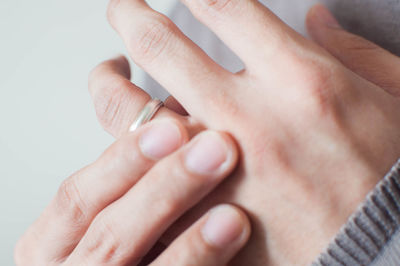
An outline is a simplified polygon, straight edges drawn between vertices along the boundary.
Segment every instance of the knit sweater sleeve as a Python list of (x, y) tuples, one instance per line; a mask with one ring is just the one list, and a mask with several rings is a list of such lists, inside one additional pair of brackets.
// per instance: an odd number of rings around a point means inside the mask
[(312, 265), (315, 266), (356, 266), (360, 265), (379, 266), (400, 266), (400, 159), (385, 177), (367, 197), (366, 200), (351, 217), (328, 247)]

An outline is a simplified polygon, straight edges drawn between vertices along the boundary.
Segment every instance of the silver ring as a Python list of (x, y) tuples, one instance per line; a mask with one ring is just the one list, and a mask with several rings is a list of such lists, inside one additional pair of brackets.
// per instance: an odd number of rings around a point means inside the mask
[(129, 131), (132, 132), (139, 128), (142, 125), (150, 121), (155, 115), (160, 108), (164, 106), (164, 104), (161, 100), (157, 99), (152, 99), (146, 104), (137, 116), (130, 128)]

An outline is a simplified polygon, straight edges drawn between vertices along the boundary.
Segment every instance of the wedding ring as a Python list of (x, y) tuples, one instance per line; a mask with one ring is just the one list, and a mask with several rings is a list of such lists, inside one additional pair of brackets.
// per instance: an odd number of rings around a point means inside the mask
[(137, 116), (134, 121), (129, 130), (131, 132), (135, 131), (138, 128), (142, 125), (150, 121), (155, 115), (160, 108), (164, 106), (164, 104), (161, 100), (157, 99), (152, 99), (146, 104)]

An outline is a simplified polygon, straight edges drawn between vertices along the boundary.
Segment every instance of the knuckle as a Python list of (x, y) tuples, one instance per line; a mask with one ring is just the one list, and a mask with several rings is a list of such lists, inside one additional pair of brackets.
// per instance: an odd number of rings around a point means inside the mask
[(130, 81), (121, 79), (111, 79), (110, 81), (106, 82), (99, 87), (91, 89), (96, 91), (93, 98), (96, 114), (100, 123), (106, 130), (110, 131), (118, 124), (122, 122), (121, 114), (125, 114), (123, 109), (128, 100), (125, 92), (125, 88), (129, 88), (130, 84)]
[[(298, 83), (301, 84), (299, 89), (300, 97), (300, 104), (302, 104), (305, 111), (310, 114), (317, 117), (324, 116), (331, 113), (334, 109), (336, 96), (340, 93), (341, 87), (336, 77), (338, 77), (337, 68), (334, 64), (329, 64), (318, 62), (312, 62), (309, 66), (307, 63), (300, 66), (301, 69), (298, 76), (302, 81)], [(335, 82), (332, 80), (335, 79)]]
[(88, 246), (88, 252), (91, 256), (95, 255), (98, 259), (99, 262), (104, 263), (110, 263), (114, 261), (117, 256), (117, 253), (119, 249), (119, 244), (120, 242), (116, 240), (116, 235), (113, 229), (113, 227), (103, 222), (102, 223), (98, 222), (96, 226), (100, 227), (96, 233), (97, 239), (93, 241), (91, 246)]
[(239, 1), (237, 0), (207, 0), (203, 1), (208, 9), (211, 9), (219, 13), (228, 13), (235, 9), (238, 5)]
[[(145, 157), (138, 147), (138, 139), (137, 134), (132, 135), (128, 134), (130, 135), (124, 136), (117, 141), (104, 153), (100, 159), (100, 162), (103, 166), (103, 168), (107, 168), (107, 171), (118, 171), (121, 181), (131, 183), (139, 177), (144, 175), (152, 164), (152, 160)], [(136, 173), (133, 176), (132, 173)], [(139, 165), (141, 167), (136, 167)]]
[(132, 55), (138, 62), (142, 63), (149, 63), (156, 58), (165, 51), (171, 42), (170, 41), (171, 37), (174, 35), (176, 30), (173, 22), (163, 15), (158, 14), (156, 15), (152, 15), (152, 18), (146, 20), (142, 25), (132, 32), (131, 37), (129, 43), (130, 43), (129, 47)]
[[(148, 199), (146, 196), (146, 202), (152, 202), (154, 206), (156, 206), (153, 210), (154, 215), (160, 219), (158, 220), (168, 220), (168, 218), (172, 218), (173, 215), (176, 214), (177, 210), (180, 210), (185, 203), (183, 201), (179, 196), (179, 192), (174, 190), (169, 190), (171, 191), (170, 195), (166, 197), (161, 195), (153, 196), (155, 195), (148, 195)], [(176, 174), (182, 177), (187, 178), (189, 177), (182, 172), (183, 171), (178, 172), (176, 169), (173, 173), (178, 173)], [(183, 185), (181, 184), (181, 186), (185, 186)]]
[[(137, 151), (132, 152), (132, 147), (135, 147), (136, 143), (136, 138), (133, 138), (125, 137), (114, 143), (110, 149), (107, 152), (106, 160), (108, 160), (112, 162), (116, 162), (120, 165), (129, 165), (133, 164), (134, 161), (141, 160), (140, 152), (135, 152)], [(138, 149), (133, 149), (136, 150)]]
[(158, 208), (158, 216), (161, 217), (163, 218), (161, 219), (166, 219), (177, 212), (177, 210), (181, 209), (183, 204), (184, 203), (180, 202), (177, 198), (171, 196), (164, 199), (162, 199), (160, 198), (157, 202)]
[[(218, 89), (212, 91), (208, 98), (210, 102), (210, 108), (214, 108), (218, 110), (212, 110), (221, 113), (221, 115), (229, 117), (241, 117), (244, 115), (243, 110), (240, 105), (240, 100), (236, 98), (238, 97), (233, 97), (234, 93), (232, 93), (232, 90), (228, 89)], [(231, 88), (235, 88), (234, 84)]]
[(239, 115), (240, 111), (240, 107), (238, 101), (234, 98), (228, 95), (229, 93), (229, 91), (224, 90), (223, 92), (222, 90), (218, 93), (220, 94), (218, 98), (219, 98), (219, 102), (220, 106), (228, 116), (235, 116)]
[(83, 223), (87, 220), (87, 214), (85, 210), (87, 209), (86, 205), (82, 199), (79, 189), (76, 182), (76, 176), (74, 175), (69, 178), (63, 181), (57, 193), (56, 198), (56, 202), (58, 209), (63, 215), (68, 215), (76, 224)]
[(118, 224), (114, 224), (104, 213), (97, 216), (93, 224), (92, 231), (94, 239), (91, 239), (87, 247), (85, 252), (87, 252), (86, 257), (101, 264), (106, 264), (115, 265), (124, 264), (123, 261), (127, 258), (124, 255), (124, 250), (129, 250), (129, 248), (124, 245), (124, 241), (122, 240), (121, 235), (118, 231)]

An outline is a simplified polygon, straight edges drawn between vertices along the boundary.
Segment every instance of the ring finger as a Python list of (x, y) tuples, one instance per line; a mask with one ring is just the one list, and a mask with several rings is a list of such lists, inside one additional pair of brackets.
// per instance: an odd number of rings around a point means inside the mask
[[(97, 66), (91, 73), (89, 79), (89, 90), (93, 100), (97, 116), (104, 129), (117, 139), (126, 134), (131, 125), (140, 111), (151, 98), (151, 96), (143, 90), (135, 85), (130, 80), (131, 73), (129, 63), (125, 57), (121, 56), (116, 58), (106, 61)], [(162, 107), (156, 114), (155, 119), (166, 117), (176, 119), (187, 128), (190, 137), (194, 135), (203, 129), (201, 125), (193, 120), (186, 116), (186, 113), (176, 100), (171, 97), (165, 101), (165, 107)]]

